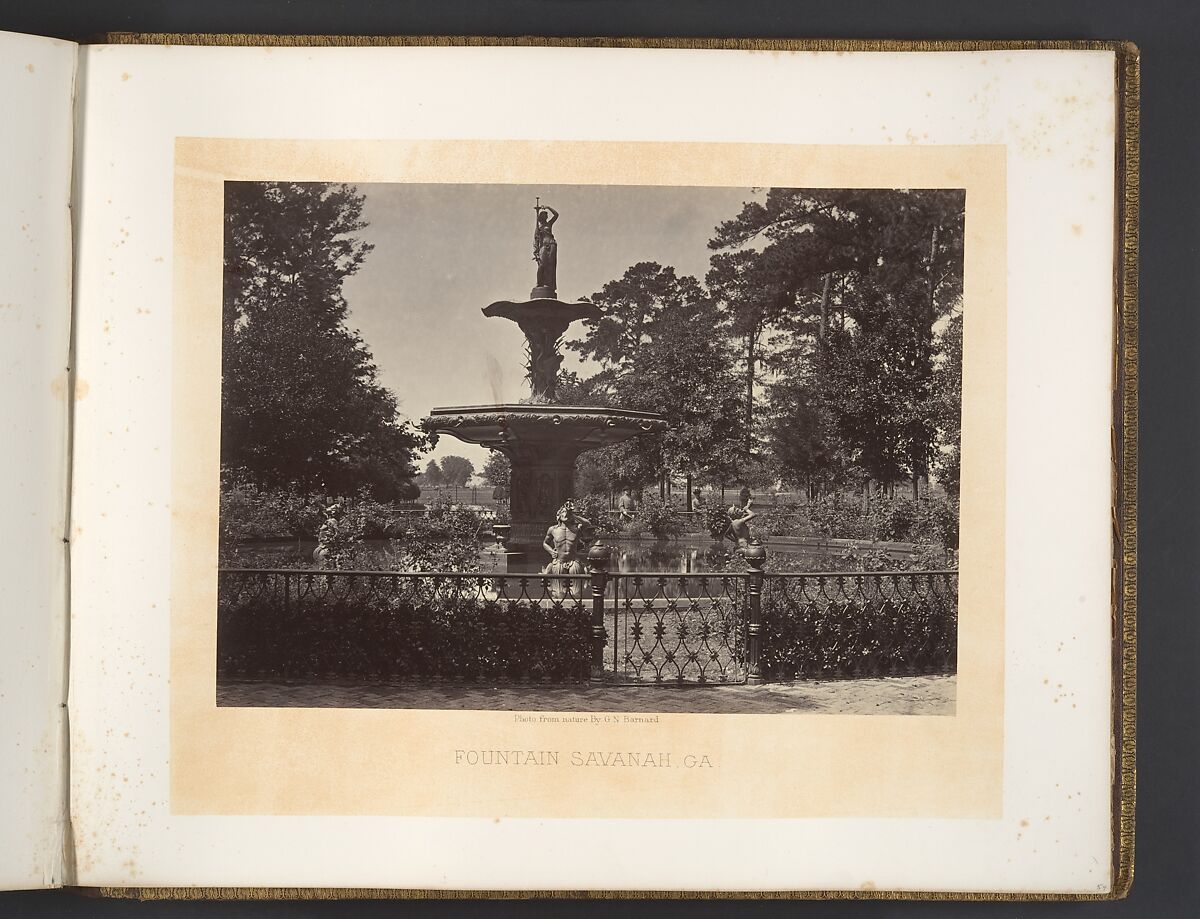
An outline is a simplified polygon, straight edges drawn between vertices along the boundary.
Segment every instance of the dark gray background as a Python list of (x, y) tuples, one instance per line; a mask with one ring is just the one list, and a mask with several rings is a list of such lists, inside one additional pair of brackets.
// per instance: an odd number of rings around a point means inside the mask
[[(1200, 655), (1197, 607), (1200, 501), (1192, 476), (1200, 450), (1195, 410), (1200, 392), (1197, 216), (1199, 208), (1197, 104), (1200, 96), (1200, 5), (1191, 0), (1017, 0), (971, 3), (960, 0), (692, 0), (450, 0), (338, 3), (327, 0), (140, 0), (131, 3), (114, 0), (0, 0), (0, 28), (79, 40), (108, 30), (360, 34), (590, 35), (952, 39), (1127, 39), (1142, 50), (1141, 293), (1141, 433), (1138, 798), (1135, 884), (1129, 900), (1112, 903), (1056, 903), (672, 902), (619, 904), (611, 902), (285, 903), (137, 903), (94, 900), (63, 892), (0, 894), (0, 916), (376, 916), (395, 915), (610, 916), (617, 912), (683, 917), (817, 915), (932, 916), (1183, 916), (1200, 914), (1200, 872), (1196, 670)], [(672, 853), (669, 840), (661, 840), (646, 853), (669, 869)]]

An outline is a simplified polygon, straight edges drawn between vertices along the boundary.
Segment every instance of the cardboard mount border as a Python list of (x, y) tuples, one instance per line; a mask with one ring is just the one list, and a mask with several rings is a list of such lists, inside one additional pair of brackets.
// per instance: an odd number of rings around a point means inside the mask
[(1136, 766), (1137, 507), (1138, 434), (1138, 285), (1140, 126), (1140, 63), (1138, 47), (1129, 41), (1029, 41), (686, 38), (587, 38), (451, 36), (360, 36), (110, 32), (88, 43), (270, 47), (489, 47), (500, 46), (852, 52), (946, 52), (1044, 50), (1112, 51), (1115, 55), (1117, 100), (1114, 291), (1114, 345), (1112, 444), (1113, 505), (1112, 516), (1114, 553), (1112, 582), (1113, 680), (1113, 834), (1117, 842), (1113, 855), (1113, 890), (1104, 894), (830, 890), (822, 891), (454, 890), (362, 888), (100, 887), (84, 891), (102, 897), (138, 899), (290, 900), (297, 899), (782, 899), (865, 899), (995, 901), (1061, 901), (1118, 899), (1127, 896), (1133, 881)]

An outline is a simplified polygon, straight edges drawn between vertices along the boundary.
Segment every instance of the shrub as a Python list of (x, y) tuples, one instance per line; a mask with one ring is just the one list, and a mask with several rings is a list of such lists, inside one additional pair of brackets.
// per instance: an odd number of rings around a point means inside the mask
[(574, 500), (578, 515), (589, 521), (594, 527), (597, 537), (601, 539), (611, 538), (621, 532), (621, 528), (618, 514), (609, 508), (609, 502), (605, 495), (592, 493)]
[[(484, 520), (477, 512), (460, 506), (436, 503), (424, 517), (410, 516), (402, 519), (391, 531), (388, 547), (384, 554), (383, 565), (387, 570), (408, 571), (478, 571)], [(374, 563), (365, 567), (381, 567), (376, 556)]]
[(861, 539), (872, 538), (870, 522), (862, 512), (861, 505), (856, 498), (848, 499), (841, 493), (826, 494), (806, 507), (812, 530), (817, 534), (831, 538)]
[(715, 505), (708, 508), (705, 515), (705, 524), (710, 534), (714, 540), (723, 540), (725, 536), (730, 530), (730, 521), (726, 509)]
[(421, 496), (421, 490), (419, 486), (412, 482), (405, 482), (398, 486), (397, 491), (397, 499), (404, 501), (415, 501)]
[(324, 496), (304, 494), (294, 487), (275, 489), (264, 489), (252, 483), (235, 480), (227, 480), (222, 483), (220, 498), (221, 537), (231, 543), (247, 539), (280, 537), (313, 538), (323, 519)]
[(222, 541), (229, 546), (250, 539), (274, 539), (281, 538), (314, 539), (325, 518), (325, 508), (334, 503), (341, 505), (345, 513), (362, 516), (365, 538), (382, 538), (402, 515), (391, 505), (374, 500), (364, 492), (354, 496), (338, 496), (317, 492), (302, 492), (295, 486), (269, 489), (244, 481), (226, 479), (222, 484), (220, 498), (220, 521)]
[(752, 531), (761, 536), (792, 536), (811, 535), (814, 531), (809, 516), (801, 510), (786, 506), (776, 507), (772, 506), (764, 510), (755, 509), (756, 517), (751, 522)]
[(365, 514), (360, 510), (352, 509), (344, 513), (340, 506), (336, 505), (327, 512), (325, 520), (318, 530), (318, 544), (313, 557), (320, 567), (339, 569), (356, 567), (363, 549), (363, 535), (365, 527)]
[(683, 531), (684, 527), (682, 518), (672, 506), (658, 499), (649, 499), (642, 503), (635, 514), (635, 520), (640, 529), (651, 534), (656, 539), (676, 539)]
[(898, 498), (881, 504), (879, 513), (874, 527), (873, 538), (886, 541), (908, 541), (917, 522), (917, 507), (910, 498)]
[(958, 499), (939, 492), (922, 498), (919, 504), (916, 531), (922, 541), (936, 543), (949, 550), (957, 550), (959, 539), (959, 518), (960, 508)]
[[(817, 535), (829, 538), (915, 543), (921, 553), (956, 549), (958, 540), (958, 501), (939, 491), (922, 496), (916, 503), (908, 495), (892, 498), (873, 497), (864, 513), (860, 497), (837, 492), (824, 495), (803, 506), (762, 509), (750, 526), (763, 535)], [(710, 527), (716, 539), (721, 522), (715, 514), (711, 514)]]
[(516, 599), (488, 599), (489, 578), (451, 582), (424, 576), (371, 585), (362, 575), (331, 574), (293, 575), (285, 585), (279, 577), (222, 576), (218, 593), (217, 663), (222, 676), (277, 679), (338, 677), (372, 679), (530, 681), (578, 682), (589, 677), (592, 638), (587, 604), (572, 600), (534, 603)]
[(953, 577), (933, 576), (909, 584), (904, 574), (895, 579), (884, 577), (873, 583), (849, 577), (767, 578), (762, 597), (762, 646), (760, 662), (765, 674), (774, 679), (841, 678), (954, 672), (956, 668), (957, 625), (957, 581)]

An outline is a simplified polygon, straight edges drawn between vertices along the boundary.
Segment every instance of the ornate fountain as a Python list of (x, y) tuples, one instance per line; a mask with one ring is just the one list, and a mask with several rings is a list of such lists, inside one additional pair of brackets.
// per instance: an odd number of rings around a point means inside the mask
[(584, 451), (621, 442), (637, 435), (666, 429), (668, 421), (657, 413), (616, 408), (564, 405), (556, 402), (556, 382), (561, 361), (561, 338), (574, 321), (601, 318), (604, 311), (585, 299), (567, 303), (557, 298), (556, 281), (557, 245), (552, 229), (559, 213), (539, 202), (535, 207), (534, 258), (538, 264), (536, 285), (526, 301), (497, 301), (482, 309), (483, 315), (515, 321), (526, 337), (528, 354), (527, 371), (531, 397), (516, 404), (445, 407), (434, 408), (422, 423), (425, 431), (496, 449), (511, 460), (510, 502), (514, 548), (539, 543), (560, 507), (573, 495), (574, 461)]

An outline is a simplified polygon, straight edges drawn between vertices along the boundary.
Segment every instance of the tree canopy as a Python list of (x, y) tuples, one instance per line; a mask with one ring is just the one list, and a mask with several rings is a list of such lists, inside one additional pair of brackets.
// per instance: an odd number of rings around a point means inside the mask
[(601, 451), (591, 460), (615, 485), (639, 487), (673, 472), (696, 477), (719, 467), (740, 448), (743, 420), (739, 386), (731, 373), (736, 361), (723, 336), (713, 333), (720, 320), (716, 305), (695, 277), (678, 277), (673, 269), (649, 261), (636, 264), (594, 296), (595, 302), (604, 306), (607, 313), (568, 346), (598, 363), (602, 370), (585, 381), (570, 373), (560, 379), (560, 394), (576, 404), (618, 405), (628, 408), (660, 412), (672, 420), (669, 429), (661, 435), (646, 435)]
[(321, 183), (229, 182), (225, 187), (221, 458), (223, 465), (265, 485), (292, 483), (346, 493), (365, 489), (382, 500), (410, 492), (413, 456), (426, 444), (425, 436), (398, 416), (396, 398), (379, 383), (373, 359), (357, 330), (347, 328), (347, 305), (342, 292), (343, 281), (360, 269), (372, 247), (361, 239), (363, 198), (353, 186)]
[(507, 456), (496, 450), (491, 450), (481, 474), (486, 484), (506, 489), (510, 487), (511, 463)]
[(654, 262), (638, 262), (593, 296), (606, 314), (568, 346), (599, 368), (591, 376), (564, 375), (559, 387), (580, 404), (606, 404), (660, 411), (673, 421), (670, 432), (595, 452), (584, 460), (602, 470), (614, 486), (641, 485), (672, 473), (718, 481), (778, 478), (814, 491), (852, 483), (912, 481), (913, 486), (934, 467), (949, 490), (957, 489), (958, 404), (961, 397), (961, 305), (965, 194), (959, 189), (891, 189), (815, 190), (772, 188), (713, 231), (709, 269), (703, 284)]
[[(958, 491), (965, 193), (955, 189), (768, 189), (715, 228), (709, 243), (709, 267), (702, 281), (653, 261), (637, 261), (591, 297), (605, 312), (565, 344), (584, 361), (579, 371), (559, 373), (557, 402), (659, 411), (672, 422), (668, 430), (582, 454), (575, 473), (582, 489), (641, 487), (677, 476), (719, 484), (783, 482), (817, 492), (834, 488), (918, 481), (932, 471), (952, 494)], [(363, 236), (363, 196), (351, 185), (320, 183), (233, 183), (226, 183), (223, 333), (222, 464), (267, 486), (291, 483), (332, 491), (368, 490), (383, 500), (412, 494), (413, 460), (428, 447), (428, 438), (401, 418), (358, 331), (350, 328), (343, 286), (372, 253)], [(422, 483), (465, 485), (476, 470), (464, 457), (428, 461)], [(493, 487), (508, 487), (508, 461), (494, 453), (482, 473)]]
[(475, 471), (473, 463), (469, 460), (463, 457), (455, 455), (448, 455), (442, 459), (440, 466), (445, 484), (456, 486), (465, 486)]
[[(765, 201), (747, 203), (737, 217), (720, 225), (709, 246), (717, 251), (709, 280), (735, 292), (723, 298), (735, 324), (774, 333), (772, 353), (759, 358), (781, 383), (770, 394), (771, 411), (766, 431), (787, 471), (810, 482), (814, 476), (834, 481), (852, 471), (885, 484), (907, 477), (914, 481), (927, 474), (940, 422), (933, 389), (937, 330), (961, 304), (965, 194), (960, 190), (861, 189), (817, 191), (775, 188), (767, 190)], [(746, 361), (753, 364), (755, 353), (748, 348)], [(752, 394), (746, 411), (753, 412)]]
[(441, 468), (436, 460), (430, 459), (421, 477), (423, 484), (432, 487), (440, 486), (446, 484), (446, 480)]

